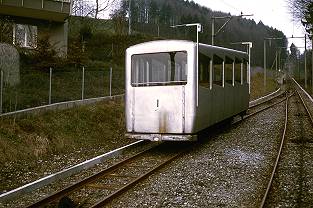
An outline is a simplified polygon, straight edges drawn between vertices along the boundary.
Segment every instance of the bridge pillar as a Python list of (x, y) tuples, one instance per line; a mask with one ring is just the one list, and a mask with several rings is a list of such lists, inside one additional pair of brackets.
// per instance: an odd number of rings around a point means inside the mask
[(57, 53), (61, 58), (61, 56), (65, 56), (67, 55), (68, 41), (68, 20), (67, 20), (63, 23), (51, 23), (48, 27), (44, 25), (42, 25), (38, 26), (38, 34), (39, 36), (47, 31), (48, 33), (50, 43), (57, 52)]
[(71, 6), (72, 3), (71, 0), (0, 0), (0, 15), (4, 16), (8, 16), (17, 24), (22, 24), (33, 25), (37, 26), (38, 37), (40, 33), (49, 32), (50, 41), (51, 45), (55, 48), (60, 56), (66, 55), (67, 53), (68, 18), (70, 14)]

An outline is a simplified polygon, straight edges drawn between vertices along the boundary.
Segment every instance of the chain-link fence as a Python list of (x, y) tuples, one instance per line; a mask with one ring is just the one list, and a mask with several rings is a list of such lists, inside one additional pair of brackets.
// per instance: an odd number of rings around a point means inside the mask
[(0, 89), (0, 114), (39, 106), (62, 102), (87, 99), (91, 98), (116, 95), (124, 93), (124, 70), (113, 70), (115, 68), (99, 69), (83, 67), (80, 69), (67, 71), (63, 70), (51, 69), (47, 71), (29, 70), (22, 70), (20, 75), (21, 83), (13, 87), (3, 81), (4, 74), (1, 70)]

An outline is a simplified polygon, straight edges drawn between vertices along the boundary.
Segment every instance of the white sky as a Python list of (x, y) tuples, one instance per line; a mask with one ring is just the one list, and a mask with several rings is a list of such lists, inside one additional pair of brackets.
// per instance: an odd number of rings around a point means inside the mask
[[(208, 7), (214, 11), (222, 11), (226, 13), (230, 13), (233, 15), (239, 15), (241, 11), (244, 14), (253, 14), (254, 16), (244, 18), (254, 19), (257, 24), (261, 20), (264, 24), (272, 27), (277, 29), (281, 31), (288, 37), (294, 36), (295, 37), (304, 37), (304, 29), (300, 22), (293, 21), (293, 16), (288, 7), (286, 0), (192, 0), (202, 6)], [(304, 51), (304, 43), (304, 39), (288, 39), (289, 45), (293, 43), (301, 50), (299, 51)]]
[[(281, 31), (288, 37), (294, 36), (295, 37), (301, 36), (302, 38), (304, 35), (304, 30), (301, 24), (297, 22), (293, 22), (292, 14), (289, 10), (286, 0), (193, 0), (200, 5), (207, 7), (215, 11), (221, 11), (235, 15), (239, 15), (241, 11), (245, 14), (253, 14), (254, 16), (245, 18), (253, 19), (253, 18), (257, 24), (261, 20), (264, 24), (272, 27), (277, 29)], [(289, 45), (293, 42), (297, 47), (304, 47), (304, 39), (288, 39)], [(301, 51), (305, 50), (300, 48)]]

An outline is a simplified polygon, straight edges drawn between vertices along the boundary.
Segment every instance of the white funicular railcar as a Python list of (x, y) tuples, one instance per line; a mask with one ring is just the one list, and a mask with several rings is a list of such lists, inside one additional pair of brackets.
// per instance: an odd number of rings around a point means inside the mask
[(249, 97), (249, 88), (247, 76), (249, 66), (247, 53), (230, 49), (202, 44), (200, 44), (197, 51), (197, 43), (189, 41), (177, 40), (162, 40), (143, 43), (129, 47), (126, 51), (126, 89), (125, 104), (126, 126), (126, 137), (131, 138), (157, 141), (166, 140), (174, 141), (197, 140), (197, 133), (202, 130), (210, 126), (233, 116), (244, 113), (248, 109)]

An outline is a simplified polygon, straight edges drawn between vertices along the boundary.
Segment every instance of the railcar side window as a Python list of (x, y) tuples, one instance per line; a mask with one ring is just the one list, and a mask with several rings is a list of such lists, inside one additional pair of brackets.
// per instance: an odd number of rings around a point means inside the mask
[(215, 55), (214, 54), (213, 61), (213, 84), (222, 86), (223, 82), (223, 59), (222, 59), (219, 57)]
[(248, 66), (248, 62), (244, 61), (243, 66), (243, 83), (248, 83), (247, 76)]
[(237, 59), (236, 58), (235, 65), (235, 82), (240, 83), (241, 83), (241, 67), (242, 61)]
[(172, 85), (185, 85), (187, 82), (187, 51), (175, 51), (173, 52), (165, 52), (159, 53), (143, 54), (133, 55), (131, 59), (131, 78), (132, 86), (149, 86)]
[(199, 59), (199, 71), (198, 75), (199, 77), (198, 82), (199, 80), (199, 86), (207, 88), (209, 88), (209, 84), (210, 68), (210, 58), (207, 56), (201, 53), (200, 52)]
[(232, 84), (233, 82), (233, 71), (232, 73), (233, 69), (233, 60), (227, 57), (226, 56), (225, 67), (225, 83)]

